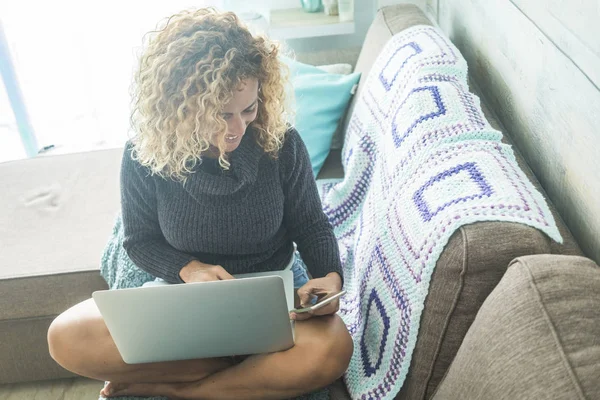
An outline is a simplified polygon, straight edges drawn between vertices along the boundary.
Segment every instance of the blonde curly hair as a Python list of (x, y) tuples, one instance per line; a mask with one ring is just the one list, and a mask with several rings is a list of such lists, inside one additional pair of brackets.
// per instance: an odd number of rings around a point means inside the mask
[(224, 140), (227, 124), (221, 115), (224, 107), (233, 97), (234, 90), (240, 87), (242, 81), (249, 78), (257, 79), (260, 87), (257, 117), (251, 124), (259, 144), (265, 152), (276, 158), (283, 142), (288, 120), (286, 109), (286, 86), (288, 71), (278, 59), (279, 46), (261, 35), (253, 36), (234, 13), (217, 11), (211, 8), (204, 8), (194, 11), (184, 11), (169, 18), (159, 30), (150, 33), (139, 63), (132, 88), (133, 107), (131, 117), (132, 126), (135, 133), (131, 140), (133, 147), (133, 157), (153, 173), (163, 177), (183, 181), (201, 159), (201, 154), (209, 149), (211, 137), (218, 139), (219, 163), (224, 170), (229, 168)]

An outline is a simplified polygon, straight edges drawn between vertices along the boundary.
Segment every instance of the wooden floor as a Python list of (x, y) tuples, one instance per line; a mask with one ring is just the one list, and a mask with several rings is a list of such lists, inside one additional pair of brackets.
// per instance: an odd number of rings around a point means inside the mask
[(97, 400), (99, 396), (99, 391), (103, 386), (103, 382), (82, 378), (71, 378), (59, 380), (33, 382), (14, 384), (0, 385), (0, 400)]

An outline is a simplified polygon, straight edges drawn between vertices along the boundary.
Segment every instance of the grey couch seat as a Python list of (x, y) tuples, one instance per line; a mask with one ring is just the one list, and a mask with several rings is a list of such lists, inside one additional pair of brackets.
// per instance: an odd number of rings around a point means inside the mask
[(50, 379), (73, 375), (57, 365), (49, 356), (46, 340), (47, 329), (54, 318), (71, 306), (90, 297), (93, 291), (108, 288), (99, 273), (99, 261), (119, 208), (118, 180), (122, 148), (57, 156), (48, 156), (17, 162), (0, 164), (0, 174), (5, 190), (0, 201), (0, 279), (0, 383)]

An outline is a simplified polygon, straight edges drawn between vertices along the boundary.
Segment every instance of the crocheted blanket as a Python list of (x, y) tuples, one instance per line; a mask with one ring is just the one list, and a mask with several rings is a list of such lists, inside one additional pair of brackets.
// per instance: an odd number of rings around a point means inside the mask
[(478, 98), (468, 91), (466, 62), (444, 34), (435, 27), (416, 26), (394, 35), (380, 54), (368, 76), (351, 118), (342, 155), (345, 177), (343, 181), (320, 183), (323, 205), (338, 238), (348, 294), (342, 300), (340, 313), (354, 339), (355, 349), (345, 380), (353, 399), (392, 399), (401, 389), (409, 368), (419, 329), (419, 324), (432, 273), (439, 257), (453, 232), (461, 226), (479, 221), (510, 221), (529, 225), (542, 231), (557, 242), (562, 240), (545, 200), (518, 167), (511, 147), (501, 142), (501, 133), (493, 129), (483, 116)]

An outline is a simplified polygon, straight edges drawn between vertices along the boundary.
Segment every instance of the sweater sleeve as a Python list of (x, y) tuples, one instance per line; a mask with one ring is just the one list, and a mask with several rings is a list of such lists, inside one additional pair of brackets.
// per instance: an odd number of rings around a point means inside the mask
[(323, 277), (332, 272), (337, 272), (343, 279), (343, 275), (337, 242), (331, 224), (323, 211), (316, 184), (312, 171), (309, 155), (304, 143), (296, 130), (292, 128), (288, 131), (281, 154), (284, 176), (284, 194), (285, 198), (284, 211), (284, 222), (292, 240), (297, 244), (299, 251), (313, 278)]
[(168, 244), (161, 230), (158, 219), (155, 185), (148, 169), (132, 159), (131, 150), (131, 145), (127, 144), (122, 160), (121, 175), (121, 201), (124, 236), (123, 246), (131, 259), (139, 268), (170, 283), (184, 283), (179, 274), (180, 270), (187, 264), (195, 258), (174, 248)]

